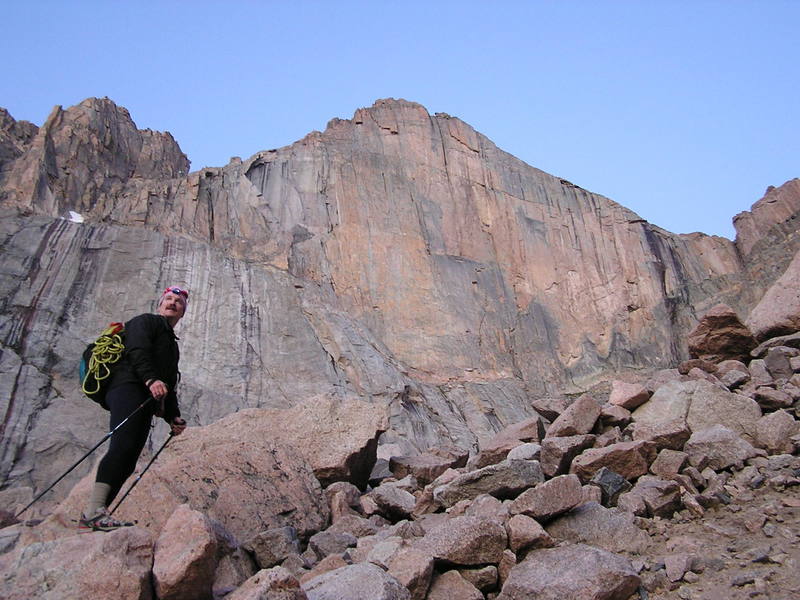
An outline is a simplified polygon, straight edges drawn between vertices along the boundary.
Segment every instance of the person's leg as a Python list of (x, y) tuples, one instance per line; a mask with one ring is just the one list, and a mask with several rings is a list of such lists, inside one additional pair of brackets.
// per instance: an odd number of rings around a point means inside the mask
[(126, 480), (133, 472), (148, 435), (154, 407), (148, 405), (138, 411), (135, 410), (149, 397), (145, 387), (134, 384), (125, 384), (109, 390), (106, 400), (110, 410), (110, 429), (114, 429), (124, 420), (129, 417), (128, 421), (111, 436), (108, 451), (99, 464), (94, 487), (92, 491), (85, 516), (89, 519), (109, 506)]

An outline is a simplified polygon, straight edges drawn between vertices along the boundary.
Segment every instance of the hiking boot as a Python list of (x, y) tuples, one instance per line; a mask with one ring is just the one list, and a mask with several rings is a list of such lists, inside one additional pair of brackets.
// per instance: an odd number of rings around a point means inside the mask
[(92, 531), (111, 531), (123, 527), (134, 526), (133, 522), (120, 521), (109, 515), (107, 509), (103, 508), (96, 514), (93, 517), (89, 518), (82, 514), (78, 526), (79, 530)]

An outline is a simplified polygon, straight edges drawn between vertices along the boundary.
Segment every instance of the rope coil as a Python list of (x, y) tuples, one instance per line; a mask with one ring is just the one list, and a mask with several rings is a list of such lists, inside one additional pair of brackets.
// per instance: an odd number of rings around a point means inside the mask
[(86, 374), (82, 382), (82, 391), (87, 395), (92, 396), (100, 391), (101, 383), (111, 375), (111, 366), (121, 359), (124, 349), (124, 343), (119, 333), (122, 329), (122, 324), (115, 323), (104, 330), (95, 342), (88, 362)]

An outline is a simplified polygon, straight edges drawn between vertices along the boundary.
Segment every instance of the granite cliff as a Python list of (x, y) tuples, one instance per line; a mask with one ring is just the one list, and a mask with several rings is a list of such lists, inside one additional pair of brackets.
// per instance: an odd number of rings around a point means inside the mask
[[(458, 119), (403, 100), (382, 100), (289, 146), (194, 172), (171, 134), (138, 129), (127, 111), (107, 99), (90, 99), (68, 109), (56, 107), (41, 128), (0, 113), (0, 198), (2, 249), (0, 279), (0, 495), (13, 496), (21, 488), (40, 489), (104, 434), (105, 414), (80, 396), (75, 371), (80, 350), (105, 324), (150, 309), (158, 292), (168, 283), (185, 284), (192, 292), (189, 311), (182, 325), (182, 408), (192, 425), (206, 425), (243, 408), (287, 408), (317, 395), (365, 400), (388, 410), (388, 428), (380, 442), (406, 453), (445, 443), (472, 450), (505, 426), (532, 416), (536, 399), (578, 394), (615, 375), (671, 367), (687, 357), (685, 338), (706, 310), (723, 301), (745, 317), (790, 263), (800, 245), (795, 226), (800, 203), (800, 179), (769, 190), (750, 210), (735, 217), (736, 241), (701, 234), (677, 235), (663, 230), (616, 203), (523, 163)], [(86, 464), (74, 474), (73, 483), (91, 468)], [(80, 214), (85, 222), (70, 220), (70, 210)]]

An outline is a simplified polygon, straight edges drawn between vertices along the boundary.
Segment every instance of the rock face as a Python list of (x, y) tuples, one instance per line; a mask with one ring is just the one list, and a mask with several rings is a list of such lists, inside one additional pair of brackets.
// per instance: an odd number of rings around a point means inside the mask
[[(41, 128), (15, 121), (4, 111), (0, 117), (0, 238), (2, 242), (0, 281), (0, 484), (33, 496), (103, 436), (106, 415), (81, 398), (74, 372), (81, 349), (107, 324), (149, 310), (164, 285), (178, 283), (193, 291), (189, 312), (178, 328), (182, 346), (182, 409), (193, 425), (205, 425), (244, 408), (286, 408), (318, 395), (341, 398), (356, 396), (388, 408), (390, 439), (403, 444), (407, 455), (444, 441), (466, 449), (482, 443), (508, 424), (535, 417), (531, 396), (579, 392), (618, 369), (667, 367), (686, 357), (683, 339), (703, 311), (723, 301), (744, 315), (781, 273), (761, 263), (778, 264), (768, 249), (761, 255), (759, 236), (770, 236), (771, 248), (790, 248), (797, 205), (796, 181), (774, 191), (747, 216), (741, 216), (743, 253), (729, 240), (697, 234), (676, 236), (651, 225), (617, 203), (533, 168), (505, 153), (462, 121), (402, 100), (382, 100), (287, 147), (188, 174), (188, 161), (170, 134), (138, 130), (127, 111), (107, 99), (91, 99), (69, 109), (56, 108)], [(45, 509), (91, 469), (87, 461), (33, 511)], [(84, 224), (62, 219), (69, 210), (83, 214)]]

